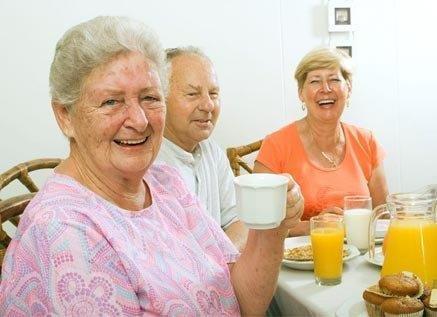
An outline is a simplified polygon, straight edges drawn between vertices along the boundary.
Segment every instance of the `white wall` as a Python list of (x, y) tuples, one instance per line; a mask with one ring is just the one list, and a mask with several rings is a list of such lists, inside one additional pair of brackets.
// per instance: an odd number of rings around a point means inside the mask
[[(0, 111), (0, 172), (19, 162), (39, 157), (64, 157), (67, 153), (67, 143), (59, 132), (50, 109), (48, 91), (48, 72), (57, 39), (72, 25), (98, 15), (113, 14), (130, 16), (144, 21), (157, 31), (165, 47), (193, 44), (202, 47), (215, 63), (221, 84), (223, 110), (214, 136), (224, 148), (253, 141), (289, 122), (302, 117), (292, 73), (300, 58), (313, 47), (328, 43), (326, 0), (188, 0), (180, 1), (108, 0), (104, 1), (0, 0), (0, 88), (1, 92)], [(390, 189), (394, 191), (413, 189), (429, 183), (437, 183), (437, 132), (435, 100), (436, 66), (433, 58), (437, 49), (433, 32), (437, 29), (436, 8), (434, 1), (416, 0), (412, 6), (407, 0), (355, 0), (356, 6), (353, 12), (356, 25), (354, 35), (353, 52), (356, 69), (351, 107), (346, 110), (344, 117), (346, 121), (372, 129), (387, 151), (386, 168)]]

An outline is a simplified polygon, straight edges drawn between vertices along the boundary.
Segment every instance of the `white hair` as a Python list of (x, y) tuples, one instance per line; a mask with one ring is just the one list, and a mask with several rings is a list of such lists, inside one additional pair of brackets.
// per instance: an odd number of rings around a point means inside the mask
[(167, 89), (167, 74), (165, 54), (157, 37), (154, 32), (142, 23), (125, 17), (101, 16), (77, 25), (68, 30), (57, 43), (54, 58), (50, 70), (49, 82), (52, 99), (66, 107), (71, 107), (80, 99), (82, 87), (85, 80), (94, 69), (108, 62), (119, 54), (130, 52), (139, 52), (154, 63), (159, 74), (164, 94)]

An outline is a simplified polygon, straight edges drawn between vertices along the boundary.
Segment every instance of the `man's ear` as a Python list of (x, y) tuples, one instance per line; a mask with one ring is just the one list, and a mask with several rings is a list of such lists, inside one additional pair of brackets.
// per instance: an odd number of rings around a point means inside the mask
[(56, 101), (52, 101), (52, 108), (57, 122), (64, 135), (69, 138), (73, 138), (74, 136), (74, 131), (72, 123), (72, 110), (71, 108), (60, 103)]

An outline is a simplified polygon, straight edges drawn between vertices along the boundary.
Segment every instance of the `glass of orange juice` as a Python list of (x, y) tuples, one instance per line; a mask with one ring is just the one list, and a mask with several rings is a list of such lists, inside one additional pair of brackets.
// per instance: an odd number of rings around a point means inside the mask
[(345, 231), (344, 228), (343, 217), (333, 214), (324, 214), (310, 218), (310, 234), (313, 253), (314, 268), (315, 280), (318, 285), (336, 285), (341, 283), (343, 260), (343, 244)]

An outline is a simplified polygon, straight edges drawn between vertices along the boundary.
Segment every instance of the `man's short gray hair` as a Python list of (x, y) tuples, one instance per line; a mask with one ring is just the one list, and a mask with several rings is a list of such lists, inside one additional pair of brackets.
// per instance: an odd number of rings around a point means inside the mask
[(211, 62), (211, 61), (207, 55), (199, 48), (194, 46), (187, 46), (183, 47), (169, 48), (165, 50), (167, 62), (171, 62), (172, 59), (178, 56), (185, 55), (189, 55), (191, 54), (199, 56), (204, 58)]
[(119, 54), (131, 52), (140, 52), (156, 66), (164, 93), (167, 89), (167, 74), (164, 50), (154, 32), (142, 23), (125, 17), (101, 16), (77, 25), (68, 30), (57, 43), (54, 58), (50, 70), (49, 82), (52, 99), (67, 107), (74, 105), (80, 98), (84, 81), (94, 69), (110, 61)]
[(172, 76), (171, 75), (172, 69), (172, 59), (178, 57), (178, 56), (189, 55), (195, 55), (208, 61), (212, 66), (213, 64), (211, 60), (200, 48), (193, 46), (187, 46), (183, 47), (169, 48), (165, 50), (166, 56), (167, 65), (168, 77)]

